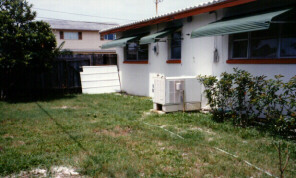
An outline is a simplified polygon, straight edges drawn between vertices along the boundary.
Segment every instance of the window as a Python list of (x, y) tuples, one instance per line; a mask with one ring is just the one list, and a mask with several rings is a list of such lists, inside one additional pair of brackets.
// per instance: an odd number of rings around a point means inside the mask
[(233, 58), (247, 58), (248, 52), (248, 33), (243, 33), (241, 34), (237, 34), (233, 35), (233, 55), (232, 53)]
[(296, 24), (284, 24), (282, 27), (282, 31), (280, 41), (280, 57), (295, 57), (296, 55)]
[(70, 40), (82, 40), (82, 32), (60, 32), (60, 37), (61, 39)]
[(148, 45), (139, 45), (138, 42), (133, 42), (128, 44), (127, 44), (125, 49), (126, 51), (126, 61), (148, 61)]
[(170, 45), (170, 59), (174, 60), (178, 59), (179, 61), (181, 58), (181, 31), (177, 31), (179, 32), (174, 32), (171, 37), (172, 38), (170, 42), (171, 42)]
[(291, 24), (285, 23), (287, 24), (272, 24), (270, 29), (245, 33), (235, 34), (230, 36), (230, 44), (231, 46), (230, 51), (230, 55), (232, 59), (275, 59), (296, 57), (296, 35), (295, 31), (296, 29), (295, 24)]
[(104, 39), (107, 40), (112, 40), (116, 39), (116, 34), (107, 34), (109, 35), (104, 35)]
[(275, 58), (277, 57), (278, 41), (278, 35), (279, 29), (278, 31), (278, 26), (271, 26), (269, 30), (255, 31), (251, 33), (251, 45), (250, 49), (251, 49), (250, 57), (253, 58)]

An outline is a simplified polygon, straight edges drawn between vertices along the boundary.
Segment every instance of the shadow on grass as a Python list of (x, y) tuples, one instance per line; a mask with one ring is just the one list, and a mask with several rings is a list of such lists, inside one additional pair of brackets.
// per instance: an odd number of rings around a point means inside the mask
[(89, 155), (89, 153), (78, 140), (67, 131), (57, 120), (52, 117), (50, 113), (45, 110), (40, 104), (36, 102), (36, 105), (51, 119), (63, 132), (69, 136), (69, 138), (70, 138), (84, 151)]
[[(61, 124), (47, 111), (46, 111), (37, 101), (36, 104), (49, 118), (51, 120), (62, 130), (62, 132), (66, 134), (72, 141), (76, 143), (79, 148), (84, 151), (84, 152), (87, 156), (87, 159), (84, 161), (81, 172), (83, 174), (90, 175), (94, 177), (97, 177), (97, 174), (100, 173), (105, 172), (108, 176), (109, 177), (115, 177), (115, 171), (111, 169), (110, 171), (108, 168), (104, 168), (104, 163), (108, 162), (108, 160), (102, 159), (100, 154), (98, 155), (92, 155), (89, 150), (87, 150), (75, 136), (71, 135), (71, 133), (67, 131), (67, 129)], [(132, 172), (134, 176), (132, 177), (138, 177), (138, 173), (134, 170), (129, 169), (127, 172), (127, 175), (130, 175)]]
[(17, 97), (11, 97), (7, 99), (3, 100), (4, 102), (13, 103), (23, 103), (36, 102), (40, 101), (43, 102), (47, 102), (55, 100), (64, 99), (69, 99), (74, 98), (78, 95), (76, 94), (71, 94), (53, 93), (49, 93), (51, 94), (44, 95), (40, 95), (32, 96), (32, 95)]

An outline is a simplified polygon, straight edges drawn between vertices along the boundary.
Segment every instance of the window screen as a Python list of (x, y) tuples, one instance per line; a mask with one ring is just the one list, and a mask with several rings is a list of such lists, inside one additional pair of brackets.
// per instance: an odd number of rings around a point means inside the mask
[(78, 40), (79, 39), (79, 35), (78, 32), (64, 32), (64, 39), (69, 40)]

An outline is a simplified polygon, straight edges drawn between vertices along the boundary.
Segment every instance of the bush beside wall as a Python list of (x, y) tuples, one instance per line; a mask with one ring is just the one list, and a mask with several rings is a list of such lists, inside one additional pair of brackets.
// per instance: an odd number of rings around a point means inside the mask
[(220, 122), (227, 120), (231, 120), (235, 124), (245, 127), (255, 123), (263, 123), (268, 126), (268, 128), (280, 133), (285, 134), (296, 128), (296, 76), (292, 77), (287, 83), (282, 80), (283, 75), (277, 75), (271, 79), (267, 79), (266, 76), (253, 76), (247, 71), (234, 68), (234, 73), (228, 73), (225, 72), (220, 75), (220, 79), (214, 76), (198, 76), (198, 78), (205, 87), (205, 94), (212, 111), (213, 119)]

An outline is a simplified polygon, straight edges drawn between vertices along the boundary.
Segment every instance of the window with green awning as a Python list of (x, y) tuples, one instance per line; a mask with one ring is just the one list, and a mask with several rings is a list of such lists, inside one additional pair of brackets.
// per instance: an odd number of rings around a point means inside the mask
[(112, 41), (107, 43), (104, 43), (101, 48), (104, 49), (118, 47), (124, 47), (126, 46), (128, 42), (135, 40), (135, 39), (139, 37), (136, 36), (132, 36), (134, 37), (128, 37), (115, 40)]
[(280, 10), (266, 13), (262, 14), (253, 15), (245, 17), (238, 18), (230, 20), (222, 20), (215, 22), (212, 23), (192, 31), (191, 36), (191, 38), (195, 38), (209, 36), (214, 36), (232, 34), (255, 31), (260, 30), (264, 30), (269, 29), (270, 25), (276, 17), (281, 15), (291, 10), (292, 9), (286, 9), (284, 10)]
[(179, 27), (178, 28), (170, 29), (159, 32), (146, 36), (145, 36), (140, 39), (140, 43), (141, 45), (144, 44), (148, 44), (156, 42), (160, 40), (160, 39), (165, 37), (175, 32)]

